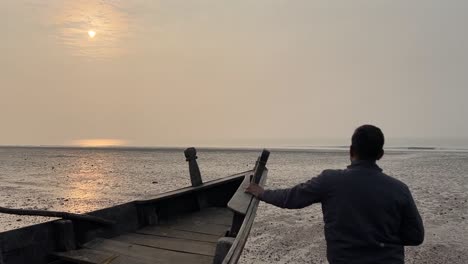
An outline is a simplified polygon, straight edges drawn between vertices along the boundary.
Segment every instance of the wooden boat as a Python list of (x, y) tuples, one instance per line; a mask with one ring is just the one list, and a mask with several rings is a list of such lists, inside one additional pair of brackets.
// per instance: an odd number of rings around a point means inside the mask
[(217, 263), (230, 264), (237, 263), (252, 227), (259, 201), (243, 191), (251, 180), (263, 185), (267, 175), (266, 163), (269, 155), (268, 151), (264, 150), (258, 160), (254, 169), (213, 181), (202, 183), (196, 159), (196, 149), (190, 148), (184, 152), (189, 163), (192, 186), (159, 195), (151, 200), (135, 201), (92, 212), (86, 215), (78, 215), (56, 212), (62, 219), (0, 233), (0, 264), (37, 263), (59, 264), (72, 263), (111, 264), (198, 263)]

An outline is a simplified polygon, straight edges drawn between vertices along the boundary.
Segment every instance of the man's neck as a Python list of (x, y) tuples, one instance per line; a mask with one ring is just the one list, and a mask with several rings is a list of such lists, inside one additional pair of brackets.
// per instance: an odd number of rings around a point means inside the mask
[(352, 160), (351, 165), (348, 166), (348, 168), (352, 168), (363, 167), (367, 168), (376, 169), (382, 171), (382, 169), (376, 164), (376, 160)]

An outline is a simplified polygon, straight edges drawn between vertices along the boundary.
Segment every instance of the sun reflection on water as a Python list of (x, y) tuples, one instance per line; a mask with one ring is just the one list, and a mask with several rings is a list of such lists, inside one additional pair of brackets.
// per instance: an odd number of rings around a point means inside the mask
[(111, 147), (122, 146), (126, 145), (126, 141), (117, 139), (82, 139), (80, 140), (76, 140), (72, 142), (72, 145), (76, 146), (85, 147)]
[(69, 200), (67, 204), (68, 206), (67, 210), (77, 213), (83, 213), (95, 210), (98, 205), (103, 202), (102, 200), (106, 195), (105, 183), (109, 181), (106, 170), (108, 166), (112, 166), (112, 162), (106, 160), (102, 160), (102, 157), (96, 157), (94, 154), (89, 157), (84, 157), (76, 161), (76, 171), (69, 176), (75, 179), (68, 184), (70, 184), (64, 194)]

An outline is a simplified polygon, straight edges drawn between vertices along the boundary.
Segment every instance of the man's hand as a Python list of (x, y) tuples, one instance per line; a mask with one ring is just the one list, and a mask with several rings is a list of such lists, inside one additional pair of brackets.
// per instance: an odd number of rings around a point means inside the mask
[(253, 195), (258, 198), (260, 196), (264, 193), (264, 189), (260, 186), (258, 184), (251, 182), (250, 184), (245, 190), (246, 193), (249, 193)]

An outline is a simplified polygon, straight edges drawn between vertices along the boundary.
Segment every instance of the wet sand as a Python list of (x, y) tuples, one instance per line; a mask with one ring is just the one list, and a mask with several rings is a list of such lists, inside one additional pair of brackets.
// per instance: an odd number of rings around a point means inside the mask
[[(463, 264), (468, 262), (468, 166), (468, 154), (463, 154), (450, 157), (450, 154), (439, 156), (411, 154), (399, 157), (395, 156), (386, 161), (382, 162), (384, 170), (405, 182), (411, 189), (424, 222), (425, 228), (425, 242), (419, 247), (405, 247), (406, 263), (420, 263), (435, 264), (450, 263)], [(326, 263), (326, 248), (323, 231), (323, 221), (320, 204), (297, 210), (291, 210), (281, 209), (262, 203), (259, 208), (256, 220), (242, 258), (241, 263)], [(290, 186), (305, 180), (302, 176), (278, 177), (281, 172), (271, 170), (268, 187), (273, 188), (281, 188)], [(455, 166), (450, 174), (444, 169), (448, 167)], [(456, 165), (461, 159), (466, 165), (462, 166)], [(413, 162), (424, 166), (407, 166)], [(401, 172), (401, 167), (406, 168)]]
[[(161, 159), (157, 157), (138, 156), (124, 163), (114, 156), (111, 163), (107, 155), (95, 156), (85, 161), (81, 160), (79, 168), (72, 167), (64, 169), (63, 158), (53, 161), (56, 167), (52, 169), (50, 160), (40, 168), (32, 167), (30, 171), (43, 170), (32, 178), (31, 172), (8, 171), (1, 174), (0, 196), (3, 202), (2, 206), (21, 208), (29, 208), (55, 210), (64, 210), (81, 213), (137, 199), (150, 198), (158, 193), (183, 187), (190, 185), (186, 165), (179, 152), (163, 153), (165, 161), (158, 160), (158, 165), (143, 160)], [(424, 221), (426, 232), (426, 237), (423, 246), (407, 248), (407, 263), (426, 263), (430, 264), (447, 263), (463, 264), (468, 258), (468, 187), (468, 153), (389, 153), (381, 163), (385, 172), (405, 182), (410, 187)], [(241, 259), (241, 263), (326, 263), (326, 249), (323, 232), (323, 223), (320, 204), (299, 210), (284, 210), (262, 203), (259, 207), (255, 223)], [(306, 180), (328, 168), (342, 168), (348, 163), (346, 153), (277, 153), (273, 153), (269, 162), (270, 171), (267, 186), (271, 188), (288, 187)], [(199, 154), (203, 176), (205, 181), (214, 179), (250, 168), (258, 153), (254, 152), (224, 153), (208, 152)], [(3, 231), (48, 220), (44, 218), (7, 215), (0, 215), (0, 229)], [(114, 162), (112, 168), (105, 167)]]

